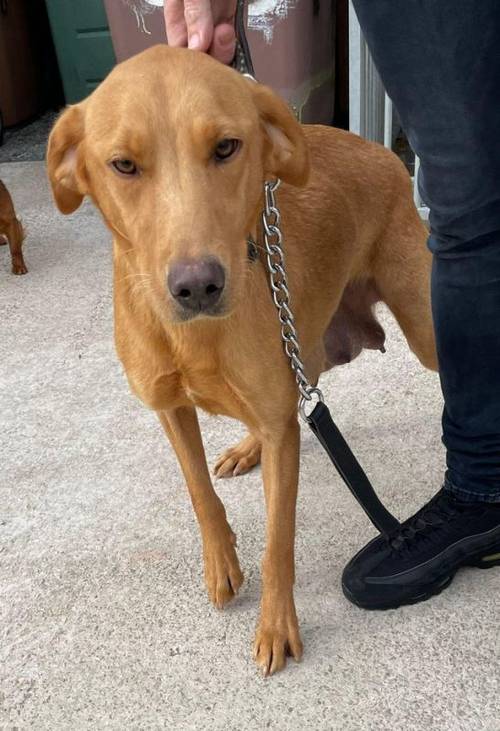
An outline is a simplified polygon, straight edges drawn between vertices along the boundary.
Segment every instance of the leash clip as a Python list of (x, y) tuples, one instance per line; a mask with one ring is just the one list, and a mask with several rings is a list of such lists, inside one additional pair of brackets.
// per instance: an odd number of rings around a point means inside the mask
[[(299, 413), (304, 422), (308, 424), (310, 423), (309, 419), (315, 407), (319, 403), (324, 403), (324, 399), (322, 391), (316, 387), (311, 387), (308, 391), (309, 398), (307, 398), (303, 395), (300, 396), (299, 403)], [(312, 406), (312, 411), (308, 414), (306, 411), (306, 405)]]

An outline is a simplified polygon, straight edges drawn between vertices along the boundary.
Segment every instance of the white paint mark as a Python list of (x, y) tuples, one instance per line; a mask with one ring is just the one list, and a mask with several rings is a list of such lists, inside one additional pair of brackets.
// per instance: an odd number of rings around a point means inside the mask
[[(267, 43), (271, 43), (273, 38), (274, 28), (277, 22), (286, 18), (290, 10), (296, 6), (298, 0), (250, 0), (248, 10), (248, 26), (250, 29), (260, 31), (264, 36)], [(123, 0), (124, 3), (130, 6), (136, 17), (139, 29), (144, 32), (149, 33), (146, 27), (144, 16), (153, 11), (153, 8), (164, 6), (164, 0)]]
[(163, 0), (121, 0), (124, 4), (130, 7), (135, 16), (137, 22), (138, 30), (149, 35), (151, 34), (146, 25), (145, 18), (148, 15), (154, 12), (156, 7), (163, 5)]
[(298, 0), (253, 0), (249, 3), (248, 14), (248, 28), (262, 32), (267, 43), (271, 43), (273, 38), (274, 31), (274, 27), (278, 21), (285, 19), (291, 9), (296, 6)]

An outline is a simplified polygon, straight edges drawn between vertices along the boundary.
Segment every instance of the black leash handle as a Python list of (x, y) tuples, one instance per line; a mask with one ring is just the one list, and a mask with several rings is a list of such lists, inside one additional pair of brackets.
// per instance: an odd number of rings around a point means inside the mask
[(237, 4), (235, 20), (236, 44), (235, 56), (231, 65), (238, 71), (243, 74), (248, 74), (255, 78), (255, 74), (250, 50), (246, 36), (245, 25), (245, 0), (238, 0)]
[(347, 486), (376, 528), (384, 535), (388, 537), (398, 529), (400, 525), (399, 521), (388, 511), (379, 499), (368, 478), (332, 418), (328, 407), (322, 402), (318, 402), (311, 414), (306, 418), (309, 426), (324, 448), (332, 462)]

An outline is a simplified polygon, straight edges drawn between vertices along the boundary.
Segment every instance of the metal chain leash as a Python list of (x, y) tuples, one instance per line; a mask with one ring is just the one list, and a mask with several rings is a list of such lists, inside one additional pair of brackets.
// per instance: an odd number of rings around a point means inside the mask
[(312, 402), (315, 396), (319, 401), (324, 402), (322, 391), (310, 383), (304, 371), (305, 367), (301, 357), (300, 346), (293, 313), (291, 309), (289, 292), (283, 250), (283, 235), (281, 229), (281, 219), (280, 212), (275, 199), (275, 193), (281, 182), (280, 178), (273, 181), (266, 181), (264, 187), (265, 205), (262, 214), (262, 221), (264, 232), (264, 240), (272, 294), (281, 326), (281, 335), (284, 345), (284, 349), (294, 373), (300, 394), (299, 403), (299, 412), (303, 419), (307, 422), (306, 403)]
[[(300, 347), (290, 300), (283, 250), (283, 238), (280, 213), (274, 195), (282, 181), (265, 181), (265, 205), (262, 215), (265, 247), (272, 295), (278, 314), (285, 353), (289, 359), (299, 390), (299, 413), (319, 440), (342, 478), (365, 511), (372, 522), (386, 537), (390, 537), (399, 526), (398, 522), (379, 500), (369, 480), (333, 421), (328, 409), (324, 404), (322, 392), (310, 383), (305, 373), (305, 367), (301, 357)], [(250, 52), (246, 39), (243, 15), (245, 0), (238, 0), (238, 10), (236, 27), (239, 44), (233, 65), (242, 73), (255, 81)], [(316, 407), (306, 414), (306, 404), (312, 405)], [(317, 400), (323, 406), (317, 410)], [(254, 255), (252, 247), (252, 259)]]
[[(273, 182), (265, 181), (265, 205), (262, 215), (265, 247), (273, 299), (278, 312), (285, 352), (289, 359), (299, 390), (299, 412), (304, 421), (309, 421), (305, 408), (307, 403), (312, 403), (315, 396), (319, 401), (324, 402), (322, 392), (310, 383), (304, 371), (305, 367), (301, 358), (298, 336), (291, 307), (282, 246), (283, 238), (280, 226), (281, 222), (280, 213), (274, 195), (282, 180), (277, 179)], [(235, 22), (237, 41), (235, 57), (232, 65), (241, 73), (252, 81), (256, 82), (250, 51), (246, 37), (244, 16), (245, 0), (237, 0), (236, 24)]]

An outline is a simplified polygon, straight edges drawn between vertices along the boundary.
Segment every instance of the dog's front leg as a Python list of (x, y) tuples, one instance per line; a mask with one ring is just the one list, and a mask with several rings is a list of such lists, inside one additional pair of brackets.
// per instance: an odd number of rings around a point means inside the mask
[(160, 421), (172, 444), (186, 480), (194, 510), (200, 526), (203, 545), (205, 579), (210, 599), (219, 609), (232, 599), (241, 586), (243, 579), (235, 549), (236, 539), (227, 521), (224, 506), (213, 488), (207, 465), (196, 412), (193, 407), (181, 407), (172, 411), (158, 413)]
[(267, 514), (266, 548), (263, 561), (263, 583), (261, 613), (256, 635), (254, 650), (255, 660), (266, 676), (285, 667), (287, 654), (299, 660), (302, 654), (302, 643), (300, 637), (293, 596), (295, 519), (299, 464), (300, 435), (296, 415), (280, 432), (263, 435), (262, 464)]

